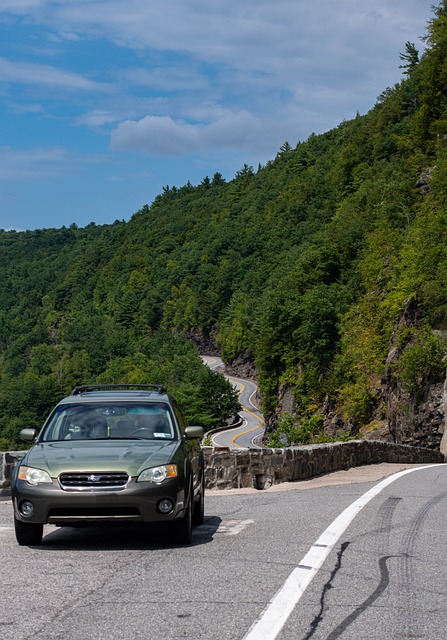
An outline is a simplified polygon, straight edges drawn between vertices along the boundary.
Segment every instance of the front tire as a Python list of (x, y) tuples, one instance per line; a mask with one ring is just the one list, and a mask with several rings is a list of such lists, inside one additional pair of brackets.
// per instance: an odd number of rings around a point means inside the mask
[(14, 517), (15, 533), (18, 544), (22, 546), (35, 546), (41, 544), (43, 535), (43, 524), (37, 523), (26, 523), (21, 521)]
[(204, 523), (204, 505), (205, 487), (205, 483), (204, 474), (202, 470), (201, 481), (200, 497), (194, 504), (192, 519), (192, 524), (198, 526)]
[(187, 545), (192, 542), (192, 514), (193, 508), (192, 504), (193, 498), (192, 486), (188, 498), (188, 504), (184, 515), (179, 519), (173, 522), (172, 525), (174, 527), (173, 532), (174, 541), (180, 544)]

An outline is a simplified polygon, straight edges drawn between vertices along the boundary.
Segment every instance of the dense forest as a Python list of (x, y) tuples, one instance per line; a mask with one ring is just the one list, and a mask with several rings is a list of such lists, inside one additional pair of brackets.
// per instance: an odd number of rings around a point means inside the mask
[[(195, 186), (166, 187), (150, 206), (145, 206), (128, 221), (108, 225), (0, 233), (0, 448), (16, 446), (20, 427), (40, 425), (49, 408), (76, 383), (109, 382), (164, 382), (186, 406), (189, 417), (211, 428), (229, 417), (238, 401), (218, 376), (204, 368), (191, 337), (214, 344), (228, 364), (244, 361), (255, 364), (273, 444), (315, 441), (327, 437), (328, 416), (338, 416), (337, 437), (353, 437), (387, 418), (380, 390), (393, 337), (395, 348), (392, 374), (413, 401), (427, 382), (444, 379), (447, 320), (447, 6), (446, 0), (434, 9), (420, 52), (412, 42), (403, 43), (401, 82), (384, 90), (371, 110), (321, 135), (313, 135), (293, 148), (287, 141), (266, 166), (244, 166), (229, 183), (218, 173)], [(293, 409), (280, 414), (278, 401), (285, 387), (293, 394)], [(398, 323), (411, 310), (413, 323)]]

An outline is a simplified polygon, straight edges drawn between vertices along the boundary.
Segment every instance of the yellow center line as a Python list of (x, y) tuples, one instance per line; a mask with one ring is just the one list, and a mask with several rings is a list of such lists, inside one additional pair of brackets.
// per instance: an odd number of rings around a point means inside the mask
[[(236, 443), (236, 440), (241, 436), (251, 432), (259, 428), (264, 424), (264, 420), (252, 412), (244, 406), (242, 406), (242, 410), (248, 413), (254, 417), (259, 421), (259, 424), (245, 431), (239, 432), (233, 437), (231, 441), (233, 446), (240, 448), (246, 448)], [(240, 396), (246, 388), (246, 386), (240, 379), (229, 376), (227, 378), (234, 383), (235, 383), (241, 387), (238, 394)]]
[(261, 418), (243, 406), (242, 410), (248, 413), (254, 417), (259, 421), (259, 424), (247, 430), (242, 432), (238, 432), (232, 439), (232, 442), (233, 446), (240, 448), (246, 448), (236, 443), (236, 439), (237, 439), (241, 436), (251, 432), (259, 428), (263, 425), (265, 421)]
[(230, 377), (226, 378), (230, 381), (235, 381), (233, 382), (232, 382), (234, 386), (238, 385), (242, 386), (240, 390), (236, 388), (239, 392), (238, 395), (241, 395), (246, 388), (246, 386), (241, 380), (234, 378)]

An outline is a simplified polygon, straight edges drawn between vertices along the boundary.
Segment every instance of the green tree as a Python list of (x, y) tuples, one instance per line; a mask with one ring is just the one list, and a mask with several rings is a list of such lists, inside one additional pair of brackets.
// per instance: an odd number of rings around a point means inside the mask
[(414, 44), (408, 41), (407, 41), (405, 45), (405, 53), (400, 53), (399, 55), (400, 59), (405, 63), (401, 65), (400, 64), (399, 68), (404, 69), (404, 74), (409, 75), (414, 67), (418, 64), (419, 60), (419, 53)]

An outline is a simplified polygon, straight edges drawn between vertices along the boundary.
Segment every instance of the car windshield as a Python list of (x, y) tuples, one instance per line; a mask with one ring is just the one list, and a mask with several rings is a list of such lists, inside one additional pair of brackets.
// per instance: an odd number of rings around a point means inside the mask
[(39, 439), (42, 442), (68, 440), (119, 439), (169, 440), (177, 438), (177, 433), (169, 407), (163, 403), (112, 403), (99, 402), (94, 404), (78, 404), (62, 405), (56, 408)]

